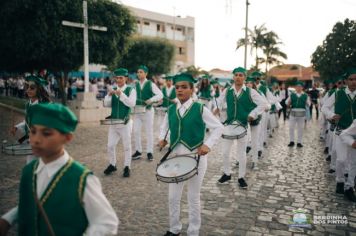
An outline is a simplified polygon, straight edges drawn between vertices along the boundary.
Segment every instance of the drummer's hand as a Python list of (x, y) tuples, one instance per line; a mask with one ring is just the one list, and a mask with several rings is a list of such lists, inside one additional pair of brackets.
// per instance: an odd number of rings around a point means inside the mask
[(352, 145), (352, 148), (356, 149), (356, 141), (354, 141)]
[(165, 147), (166, 146), (168, 142), (165, 140), (160, 140), (158, 144), (161, 149)]
[(122, 91), (119, 89), (115, 91), (115, 94), (119, 96), (121, 95)]
[(204, 144), (200, 146), (197, 151), (198, 155), (202, 156), (208, 154), (206, 153), (210, 152), (210, 148), (206, 145)]
[(220, 110), (218, 108), (214, 110), (213, 114), (216, 115), (220, 116)]
[(108, 93), (110, 97), (111, 95), (112, 97), (112, 95), (116, 93), (114, 92), (116, 91), (112, 90)]
[(15, 126), (11, 128), (10, 132), (14, 137), (15, 135), (17, 130), (17, 126), (16, 128)]
[(149, 105), (153, 103), (150, 99), (146, 100), (145, 101), (146, 105)]
[(333, 122), (334, 121), (339, 121), (341, 117), (340, 115), (336, 114), (332, 117)]
[(0, 236), (6, 236), (11, 226), (7, 221), (1, 218), (0, 219)]
[(248, 116), (248, 122), (252, 122), (254, 119), (252, 116)]

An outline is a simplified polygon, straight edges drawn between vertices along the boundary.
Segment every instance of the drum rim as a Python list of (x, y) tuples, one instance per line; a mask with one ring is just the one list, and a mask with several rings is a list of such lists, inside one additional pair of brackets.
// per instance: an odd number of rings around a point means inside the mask
[(9, 150), (11, 149), (7, 149), (7, 147), (14, 146), (28, 146), (31, 148), (23, 149), (15, 149), (18, 150), (32, 150), (32, 148), (30, 144), (6, 144), (8, 145), (3, 145), (3, 147), (1, 148)]
[[(125, 120), (119, 119), (103, 119), (105, 120), (100, 120), (100, 124), (105, 125), (115, 125), (124, 124), (127, 122)], [(114, 123), (108, 124), (104, 123), (107, 121), (122, 121), (122, 123), (116, 123), (112, 124)]]
[[(33, 155), (32, 148), (30, 145), (31, 144), (8, 144), (6, 145), (2, 145), (2, 153), (4, 153), (10, 155)], [(30, 147), (31, 148), (18, 149), (8, 148), (10, 147), (17, 146), (21, 146), (21, 145)]]

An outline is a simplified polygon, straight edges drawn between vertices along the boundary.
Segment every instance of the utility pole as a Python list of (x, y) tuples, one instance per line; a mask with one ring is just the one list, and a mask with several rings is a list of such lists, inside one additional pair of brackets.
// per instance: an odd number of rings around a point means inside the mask
[(245, 28), (245, 44), (244, 61), (244, 68), (247, 69), (247, 52), (248, 36), (248, 7), (250, 3), (246, 0), (246, 11)]

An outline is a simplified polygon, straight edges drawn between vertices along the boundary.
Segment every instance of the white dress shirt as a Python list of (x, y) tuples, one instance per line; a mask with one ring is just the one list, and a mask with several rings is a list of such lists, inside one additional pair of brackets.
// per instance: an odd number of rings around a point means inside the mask
[[(251, 118), (256, 119), (258, 115), (262, 114), (268, 107), (270, 105), (266, 102), (268, 101), (254, 89), (250, 89), (250, 96), (252, 100), (257, 106), (252, 110), (248, 116), (253, 117)], [(226, 94), (228, 90), (234, 90), (234, 93), (237, 98), (240, 94), (243, 89), (245, 92), (247, 87), (244, 85), (238, 90), (240, 91), (237, 91), (235, 86), (229, 87), (231, 88), (226, 89), (222, 92), (217, 100), (218, 106), (219, 107), (223, 107), (226, 102)]]
[[(131, 108), (135, 106), (136, 100), (136, 90), (134, 89), (132, 89), (128, 97), (124, 92), (127, 87), (126, 83), (123, 87), (118, 87), (116, 88), (122, 92), (120, 96), (119, 96), (115, 94), (112, 96), (114, 96), (118, 97), (120, 101), (124, 103), (126, 106), (131, 107)], [(109, 94), (105, 96), (104, 101), (104, 106), (107, 107), (111, 107), (112, 95), (109, 95)]]
[[(88, 175), (86, 181), (83, 198), (84, 209), (88, 220), (88, 227), (86, 230), (85, 235), (90, 236), (116, 234), (119, 223), (119, 220), (115, 212), (107, 199), (103, 193), (99, 179), (93, 175)], [(37, 187), (37, 195), (40, 200), (43, 193), (54, 176), (69, 160), (69, 154), (65, 151), (63, 156), (62, 156), (56, 160), (46, 164), (39, 158), (39, 164), (35, 172), (37, 175), (36, 183)], [(18, 215), (18, 208), (17, 206), (1, 217), (12, 225), (17, 221)]]
[[(335, 104), (335, 95), (337, 91), (335, 91), (332, 95), (325, 100), (321, 110), (323, 112), (327, 119), (331, 119), (335, 114), (335, 108), (334, 110)], [(345, 89), (345, 93), (353, 100), (356, 95), (356, 90), (355, 90), (352, 92), (350, 91), (348, 87), (346, 88)]]
[[(147, 100), (151, 103), (157, 102), (163, 99), (163, 94), (162, 92), (157, 86), (154, 82), (151, 83), (152, 87), (152, 91), (154, 94), (154, 96)], [(142, 87), (143, 88), (145, 84), (148, 80), (146, 78), (141, 82), (140, 80), (139, 83), (140, 88), (142, 91)]]
[[(204, 144), (210, 148), (211, 149), (221, 136), (223, 130), (223, 126), (219, 120), (204, 106), (203, 107), (202, 118), (204, 123), (206, 124), (206, 128), (209, 128), (210, 132), (209, 131), (210, 136), (205, 139)], [(177, 110), (178, 110), (180, 115), (183, 116), (186, 111), (190, 108), (193, 103), (192, 97), (188, 100), (183, 104), (182, 105), (180, 101), (178, 101), (177, 106)], [(166, 113), (160, 130), (159, 140), (163, 140), (165, 137), (169, 128), (168, 117), (168, 113)], [(179, 148), (178, 145), (182, 145), (179, 142), (176, 148)], [(168, 133), (167, 137), (170, 134)], [(194, 129), (194, 127), (191, 128)]]
[[(175, 87), (173, 86), (169, 87), (169, 88), (166, 86), (167, 97), (169, 97), (171, 94), (174, 88), (175, 90)], [(173, 102), (177, 103), (179, 101), (177, 97), (173, 99)]]
[[(25, 129), (26, 123), (24, 119), (23, 121), (19, 123), (16, 125), (15, 126), (17, 129), (18, 130), (22, 133), (25, 133)], [(30, 98), (29, 102), (29, 106), (31, 106), (39, 103), (38, 99), (37, 99), (32, 102)]]
[(352, 146), (353, 144), (356, 140), (356, 118), (351, 125), (346, 129), (342, 131), (339, 137), (341, 138), (341, 140), (349, 146)]

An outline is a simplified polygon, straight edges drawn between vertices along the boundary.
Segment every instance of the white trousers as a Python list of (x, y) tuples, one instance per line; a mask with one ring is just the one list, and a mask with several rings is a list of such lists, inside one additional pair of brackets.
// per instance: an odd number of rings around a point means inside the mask
[[(256, 126), (250, 126), (251, 134), (251, 150), (252, 158), (253, 162), (257, 162), (258, 158), (258, 150), (260, 150), (259, 147), (259, 140), (258, 142), (260, 131), (260, 124)], [(260, 148), (262, 148), (261, 146)]]
[(331, 169), (335, 170), (336, 166), (337, 153), (336, 150), (336, 136), (337, 136), (334, 131), (330, 131), (329, 129), (330, 140), (331, 144), (330, 143), (329, 153), (331, 157), (330, 169)]
[[(169, 184), (169, 214), (170, 232), (177, 234), (182, 231), (182, 224), (180, 221), (180, 203), (182, 195), (183, 188), (186, 182), (187, 183), (188, 193), (187, 193), (189, 212), (189, 224), (187, 232), (187, 236), (198, 236), (201, 225), (201, 215), (200, 192), (203, 180), (207, 167), (207, 155), (200, 157), (198, 169), (198, 174), (187, 181), (178, 183), (179, 184), (173, 183)], [(175, 154), (183, 154), (190, 153), (190, 151), (182, 145), (178, 144), (173, 152)]]
[[(353, 188), (355, 183), (354, 178), (355, 180), (356, 170), (356, 149), (351, 148), (351, 147), (344, 143), (342, 141), (338, 135), (335, 135), (335, 140), (336, 138), (335, 144), (337, 157), (336, 162), (336, 182), (345, 182), (344, 188), (346, 189)], [(346, 183), (344, 173), (348, 173), (348, 177)]]
[(294, 142), (294, 136), (295, 126), (297, 126), (297, 143), (302, 143), (303, 129), (304, 124), (305, 120), (305, 116), (301, 117), (297, 117), (290, 115), (289, 122), (289, 126), (290, 142)]
[(146, 112), (141, 114), (135, 114), (134, 117), (134, 126), (135, 146), (135, 150), (142, 152), (142, 143), (141, 138), (142, 134), (141, 132), (142, 128), (142, 124), (145, 128), (147, 142), (146, 149), (147, 154), (148, 153), (153, 153), (153, 135), (154, 115), (154, 109), (152, 108), (150, 109), (146, 109)]
[(108, 138), (108, 143), (107, 148), (109, 163), (114, 166), (116, 166), (117, 159), (116, 156), (116, 148), (118, 143), (121, 138), (122, 140), (124, 151), (124, 166), (126, 166), (130, 167), (131, 163), (131, 157), (132, 153), (131, 144), (131, 134), (132, 120), (131, 120), (125, 125), (113, 125), (109, 127)]
[(233, 144), (235, 140), (237, 144), (237, 153), (236, 157), (239, 162), (239, 171), (238, 178), (242, 178), (245, 177), (246, 171), (246, 148), (248, 139), (246, 134), (244, 137), (236, 140), (223, 139), (222, 141), (223, 157), (223, 167), (224, 173), (227, 175), (231, 175), (230, 156), (231, 148)]
[(258, 151), (263, 151), (263, 143), (266, 142), (267, 136), (267, 113), (265, 112), (261, 113), (262, 117), (259, 124), (260, 128), (259, 129), (260, 133), (258, 137)]

